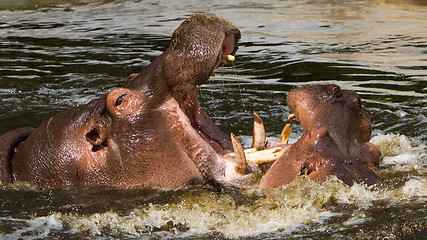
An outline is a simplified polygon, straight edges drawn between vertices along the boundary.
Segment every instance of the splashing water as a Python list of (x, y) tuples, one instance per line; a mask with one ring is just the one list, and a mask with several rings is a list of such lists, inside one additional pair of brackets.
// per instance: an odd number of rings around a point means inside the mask
[[(184, 190), (175, 192), (157, 193), (168, 201), (144, 201), (129, 209), (108, 209), (104, 212), (84, 213), (57, 211), (50, 212), (47, 216), (31, 217), (27, 220), (16, 218), (2, 218), (0, 222), (16, 222), (18, 229), (9, 234), (2, 233), (3, 237), (13, 238), (22, 237), (31, 233), (39, 237), (44, 237), (61, 232), (72, 235), (79, 234), (87, 234), (94, 237), (112, 236), (143, 237), (151, 236), (164, 237), (193, 237), (208, 238), (214, 236), (222, 238), (234, 238), (264, 236), (291, 236), (295, 235), (306, 236), (318, 232), (326, 234), (332, 223), (340, 228), (349, 231), (356, 226), (369, 225), (376, 221), (375, 213), (385, 206), (392, 208), (409, 205), (415, 202), (425, 203), (427, 199), (426, 162), (422, 150), (426, 146), (416, 145), (405, 136), (392, 134), (375, 136), (371, 141), (383, 152), (382, 171), (386, 171), (385, 181), (370, 187), (363, 184), (355, 184), (349, 188), (334, 176), (321, 185), (314, 182), (297, 179), (291, 183), (280, 188), (263, 190), (264, 196), (251, 199), (246, 202), (237, 201), (235, 197), (229, 194), (200, 189)], [(418, 228), (426, 228), (426, 222), (420, 222)], [(81, 203), (76, 209), (84, 209), (85, 204)], [(410, 159), (406, 157), (409, 153), (416, 157)], [(407, 171), (418, 171), (409, 175)], [(425, 215), (414, 219), (424, 219)], [(388, 161), (389, 156), (396, 160)], [(406, 175), (402, 181), (401, 174)], [(400, 157), (406, 158), (399, 162)], [(410, 221), (406, 225), (414, 223)]]

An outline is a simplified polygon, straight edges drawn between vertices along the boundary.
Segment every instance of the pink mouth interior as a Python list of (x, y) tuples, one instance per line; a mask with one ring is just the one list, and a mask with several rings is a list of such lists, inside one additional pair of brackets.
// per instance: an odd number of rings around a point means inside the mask
[[(231, 151), (230, 150), (224, 149), (221, 144), (221, 143), (217, 141), (218, 137), (216, 138), (214, 128), (217, 126), (212, 126), (212, 124), (215, 124), (206, 118), (210, 118), (202, 111), (198, 101), (197, 88), (196, 87), (188, 93), (182, 100), (182, 107), (187, 116), (190, 118), (192, 125), (205, 140), (214, 148), (217, 153), (221, 154), (225, 154)], [(223, 54), (227, 55), (231, 55), (235, 50), (235, 45), (236, 39), (233, 33), (226, 34), (222, 44), (222, 49), (218, 54), (216, 62), (213, 71), (221, 65), (221, 59)]]
[[(189, 118), (193, 127), (199, 134), (207, 142), (214, 148), (216, 152), (220, 154), (224, 154), (229, 152), (221, 146), (221, 143), (215, 140), (215, 132), (211, 131), (217, 126), (211, 126), (214, 124), (202, 110), (198, 102), (197, 88), (188, 93), (185, 98), (182, 102), (182, 106), (184, 111)], [(213, 133), (212, 136), (208, 133)]]
[(232, 55), (234, 50), (235, 50), (235, 39), (234, 34), (228, 33), (230, 34), (226, 34), (224, 40), (223, 39), (222, 49), (220, 53), (218, 54), (216, 62), (214, 68), (214, 70), (218, 68), (221, 64), (221, 59), (223, 54), (226, 55)]

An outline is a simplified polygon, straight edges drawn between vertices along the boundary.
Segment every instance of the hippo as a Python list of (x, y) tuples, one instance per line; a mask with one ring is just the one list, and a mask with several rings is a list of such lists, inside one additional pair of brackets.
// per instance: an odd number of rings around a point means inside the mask
[(43, 189), (60, 188), (71, 186), (106, 185), (120, 187), (138, 186), (172, 190), (197, 185), (209, 186), (219, 189), (235, 186), (235, 183), (246, 177), (236, 173), (236, 164), (220, 157), (234, 150), (231, 138), (222, 132), (201, 108), (198, 102), (197, 86), (205, 83), (217, 68), (228, 61), (233, 61), (240, 37), (240, 31), (230, 23), (216, 16), (194, 15), (184, 21), (172, 34), (170, 46), (139, 74), (132, 74), (126, 82), (124, 88), (117, 88), (85, 105), (55, 115), (36, 129), (17, 129), (0, 136), (0, 183), (23, 181), (37, 185)]
[(292, 90), (287, 97), (287, 103), (293, 113), (290, 118), (300, 122), (303, 128), (302, 136), (285, 151), (271, 166), (262, 178), (258, 187), (259, 189), (280, 187), (289, 183), (299, 176), (321, 183), (330, 177), (335, 176), (347, 185), (351, 185), (355, 182), (370, 185), (375, 184), (379, 179), (379, 166), (380, 152), (373, 144), (369, 143), (371, 135), (371, 124), (363, 112), (359, 95), (351, 91), (343, 91), (338, 85), (330, 84), (322, 85), (307, 85)]

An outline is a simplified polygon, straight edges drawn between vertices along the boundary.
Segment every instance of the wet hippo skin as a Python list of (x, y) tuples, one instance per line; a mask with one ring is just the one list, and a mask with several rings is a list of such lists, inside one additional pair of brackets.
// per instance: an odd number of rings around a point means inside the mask
[[(220, 188), (237, 178), (232, 169), (226, 170), (227, 163), (219, 156), (232, 150), (231, 140), (218, 128), (199, 106), (197, 96), (197, 86), (207, 81), (215, 69), (227, 60), (227, 55), (233, 55), (237, 50), (237, 43), (240, 38), (240, 31), (228, 22), (215, 16), (195, 15), (183, 22), (173, 33), (170, 47), (139, 74), (131, 75), (123, 88), (114, 89), (109, 93), (87, 104), (54, 116), (33, 131), (15, 130), (0, 137), (1, 142), (7, 142), (2, 147), (1, 183), (24, 181), (36, 184), (43, 188), (58, 188), (66, 186), (102, 185), (123, 186), (139, 186), (166, 189), (175, 189), (193, 185), (209, 185)], [(13, 151), (16, 145), (18, 150)]]
[(369, 185), (376, 183), (378, 178), (380, 152), (373, 144), (369, 143), (371, 135), (371, 124), (362, 111), (360, 97), (354, 92), (341, 90), (339, 86), (331, 84), (329, 85), (308, 85), (293, 90), (288, 94), (287, 101), (291, 110), (295, 115), (295, 119), (300, 122), (303, 128), (303, 133), (299, 140), (292, 145), (289, 150), (274, 163), (262, 178), (258, 188), (269, 188), (284, 185), (292, 181), (299, 175), (303, 175), (317, 182), (323, 182), (330, 176), (334, 175), (350, 186), (355, 182), (359, 183), (363, 182)]
[(168, 98), (173, 97), (178, 103), (180, 107), (190, 119), (193, 127), (199, 131), (201, 135), (215, 147), (218, 152), (225, 153), (231, 151), (232, 147), (230, 138), (223, 133), (218, 128), (200, 107), (197, 96), (197, 90), (196, 86), (207, 82), (214, 70), (224, 62), (227, 55), (234, 55), (238, 48), (237, 44), (240, 37), (240, 31), (228, 22), (215, 16), (195, 15), (188, 19), (183, 23), (174, 31), (169, 48), (140, 73), (129, 78), (124, 86), (141, 92), (147, 96), (153, 108), (163, 104)]

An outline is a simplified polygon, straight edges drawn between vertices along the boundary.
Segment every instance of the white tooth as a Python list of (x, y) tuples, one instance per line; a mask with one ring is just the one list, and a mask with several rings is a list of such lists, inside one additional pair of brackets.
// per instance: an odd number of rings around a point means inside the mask
[(243, 175), (247, 174), (246, 173), (247, 162), (243, 147), (239, 141), (233, 133), (231, 133), (231, 136), (233, 148), (235, 155), (235, 164), (236, 162), (235, 170), (238, 174)]
[(288, 120), (294, 120), (296, 116), (294, 116), (296, 115), (292, 113), (292, 115), (291, 113), (288, 117)]
[(227, 61), (231, 61), (231, 62), (235, 61), (235, 57), (233, 55), (229, 55), (223, 54), (221, 56), (221, 61), (224, 65), (225, 63), (226, 65)]
[(275, 162), (279, 157), (283, 155), (282, 148), (283, 147), (274, 147), (276, 148), (272, 148), (260, 151), (254, 152), (247, 154), (246, 155), (247, 162), (259, 165), (267, 164)]
[(253, 142), (252, 147), (256, 149), (257, 150), (262, 150), (265, 148), (266, 136), (264, 125), (262, 120), (258, 114), (254, 111), (254, 118), (253, 137)]
[(246, 153), (246, 154), (258, 151), (254, 148), (248, 148), (243, 151)]
[(289, 139), (291, 132), (291, 124), (289, 123), (287, 124), (286, 124), (282, 131), (281, 136), (280, 143), (284, 144), (288, 144)]
[(231, 55), (227, 55), (227, 60), (232, 62), (235, 61), (235, 56)]
[[(250, 163), (260, 165), (271, 163), (275, 161), (281, 156), (283, 155), (282, 148), (283, 147), (273, 147), (275, 148), (270, 148), (265, 150), (257, 151), (253, 148), (249, 148), (244, 150), (246, 161), (248, 163)], [(224, 158), (233, 159), (237, 162), (236, 157), (236, 153), (229, 153), (223, 156)], [(241, 152), (237, 151), (237, 155), (242, 156)]]
[[(247, 155), (257, 151), (255, 148), (246, 148), (248, 149), (244, 149), (245, 156), (246, 155)], [(232, 153), (228, 153), (223, 156), (226, 158), (232, 158), (234, 159), (236, 155), (235, 154), (234, 152), (230, 152)]]

